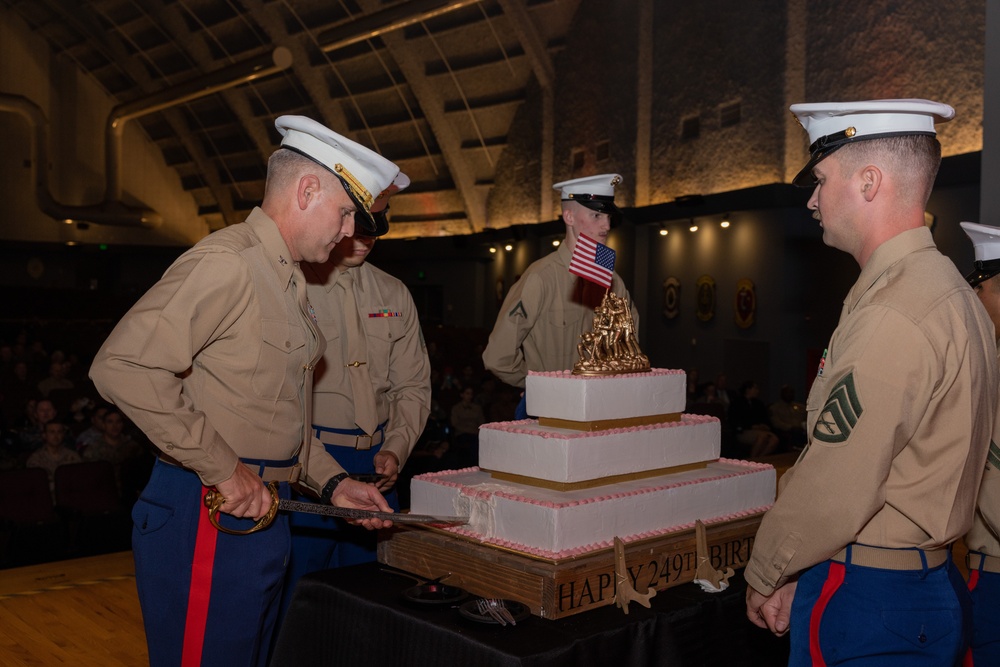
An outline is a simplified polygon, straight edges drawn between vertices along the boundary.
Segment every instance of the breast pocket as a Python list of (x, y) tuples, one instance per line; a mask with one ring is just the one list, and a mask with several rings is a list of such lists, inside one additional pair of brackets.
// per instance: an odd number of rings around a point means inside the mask
[(301, 327), (283, 320), (265, 320), (261, 321), (261, 337), (262, 341), (256, 367), (253, 374), (252, 385), (254, 392), (261, 398), (272, 400), (289, 400), (298, 397), (299, 382), (305, 362), (304, 351), (306, 343), (305, 333)]
[(385, 317), (383, 318), (371, 318), (375, 322), (370, 322), (366, 330), (368, 350), (367, 350), (370, 366), (369, 371), (374, 381), (378, 382), (387, 380), (392, 352), (394, 347), (405, 335), (403, 320), (399, 317)]

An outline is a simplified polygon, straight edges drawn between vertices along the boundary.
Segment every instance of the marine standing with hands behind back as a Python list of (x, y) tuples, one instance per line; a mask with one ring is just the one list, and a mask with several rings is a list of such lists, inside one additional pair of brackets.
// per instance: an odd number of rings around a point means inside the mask
[[(985, 667), (1000, 664), (1000, 545), (1000, 448), (996, 443), (1000, 439), (996, 432), (1000, 422), (994, 418), (994, 436), (991, 441), (978, 497), (977, 508), (972, 527), (964, 538), (967, 548), (968, 585), (972, 599), (973, 631), (970, 653), (963, 667)], [(973, 242), (975, 251), (975, 267), (965, 278), (975, 291), (993, 324), (998, 342), (1000, 342), (1000, 228), (962, 221), (961, 226)]]
[(951, 106), (923, 100), (885, 100), (865, 102), (792, 105), (791, 109), (810, 135), (811, 159), (794, 182), (815, 185), (808, 206), (822, 226), (824, 243), (852, 254), (862, 271), (848, 296), (807, 402), (809, 442), (794, 467), (782, 477), (778, 498), (761, 522), (747, 568), (747, 613), (751, 621), (780, 635), (791, 629), (790, 665), (868, 664), (918, 666), (956, 665), (968, 640), (969, 596), (948, 547), (971, 527), (976, 494), (988, 448), (997, 393), (996, 346), (988, 316), (951, 261), (937, 251), (923, 215), (941, 158), (934, 123), (954, 117)]
[[(289, 484), (298, 481), (320, 493), (325, 503), (388, 512), (385, 499), (372, 485), (337, 486), (339, 468), (305, 426), (310, 423), (312, 372), (325, 347), (323, 336), (309, 311), (300, 261), (324, 262), (337, 242), (352, 235), (356, 226), (375, 230), (369, 207), (399, 172), (394, 163), (302, 116), (283, 116), (276, 120), (282, 146), (270, 156), (263, 202), (242, 222), (211, 234), (181, 256), (121, 320), (95, 358), (90, 375), (102, 395), (123, 410), (161, 452), (149, 482), (133, 509), (133, 546), (137, 582), (151, 665), (264, 665), (268, 659), (289, 551), (288, 518), (281, 513), (269, 528), (247, 535), (227, 535), (209, 524), (202, 498), (213, 485), (225, 499), (219, 520), (227, 529), (244, 530), (267, 513), (272, 501), (264, 482), (279, 482), (278, 495), (289, 498)], [(366, 518), (364, 527), (375, 530), (392, 523)]]
[[(572, 369), (578, 358), (578, 345), (581, 335), (592, 327), (595, 308), (600, 305), (604, 292), (600, 287), (569, 272), (569, 265), (578, 238), (583, 234), (600, 244), (606, 244), (613, 216), (621, 213), (614, 202), (614, 189), (621, 181), (619, 174), (603, 174), (556, 183), (553, 188), (561, 193), (562, 217), (566, 227), (565, 242), (553, 253), (532, 263), (510, 290), (502, 305), (483, 356), (484, 367), (508, 385), (524, 388), (527, 371), (556, 371)], [(630, 302), (636, 329), (638, 329), (638, 314), (620, 277), (614, 273), (611, 291)], [(524, 397), (516, 418), (525, 418)]]
[[(400, 509), (394, 486), (399, 473), (424, 428), (431, 404), (430, 365), (414, 302), (405, 284), (366, 261), (378, 238), (389, 230), (387, 214), (389, 197), (408, 186), (409, 178), (401, 172), (373, 206), (374, 232), (359, 232), (337, 244), (326, 263), (304, 263), (308, 295), (327, 343), (323, 360), (317, 365), (313, 398), (313, 432), (337, 464), (342, 486), (365, 485), (347, 475), (374, 474), (382, 476), (373, 483), (396, 511)], [(285, 606), (289, 601), (296, 581), (307, 572), (375, 561), (375, 534), (342, 526), (336, 518), (298, 514), (292, 516), (292, 556), (286, 581)]]

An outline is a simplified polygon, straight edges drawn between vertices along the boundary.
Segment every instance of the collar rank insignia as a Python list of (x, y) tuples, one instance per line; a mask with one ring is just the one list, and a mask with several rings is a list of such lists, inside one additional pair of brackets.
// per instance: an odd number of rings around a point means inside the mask
[(843, 378), (831, 389), (828, 399), (817, 420), (812, 433), (812, 439), (831, 444), (837, 444), (846, 442), (864, 410), (854, 384), (853, 372)]

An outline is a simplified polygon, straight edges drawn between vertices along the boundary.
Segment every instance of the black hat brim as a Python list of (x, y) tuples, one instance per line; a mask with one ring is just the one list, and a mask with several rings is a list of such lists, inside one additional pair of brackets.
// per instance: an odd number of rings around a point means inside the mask
[(973, 270), (964, 277), (971, 287), (975, 287), (987, 280), (999, 274), (1000, 274), (1000, 258), (995, 260), (977, 261)]
[(604, 213), (611, 215), (616, 214), (621, 214), (620, 210), (613, 201), (597, 199), (569, 199), (568, 201), (572, 201), (581, 205), (589, 209)]

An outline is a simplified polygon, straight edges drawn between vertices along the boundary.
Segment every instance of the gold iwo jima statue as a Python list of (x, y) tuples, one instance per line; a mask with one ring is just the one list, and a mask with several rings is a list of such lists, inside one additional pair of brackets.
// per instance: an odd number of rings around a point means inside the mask
[(633, 316), (627, 300), (608, 290), (599, 306), (595, 309), (595, 313), (592, 331), (581, 334), (581, 341), (577, 347), (580, 359), (574, 366), (572, 373), (576, 375), (608, 375), (649, 372), (650, 366), (648, 357), (642, 353), (638, 343)]

